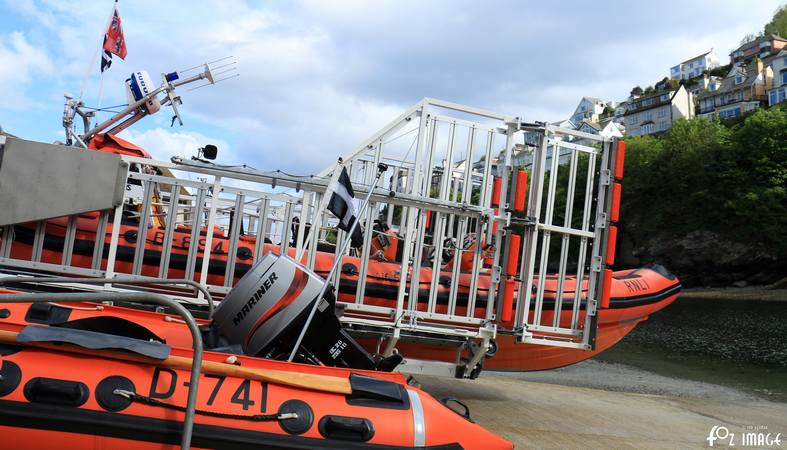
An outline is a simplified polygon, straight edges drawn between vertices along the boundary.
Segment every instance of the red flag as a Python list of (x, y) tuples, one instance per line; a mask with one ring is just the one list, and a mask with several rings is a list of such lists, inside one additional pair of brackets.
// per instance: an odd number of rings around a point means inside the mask
[(105, 51), (116, 55), (124, 60), (127, 54), (127, 50), (120, 17), (117, 9), (117, 5), (115, 5), (112, 19), (106, 32), (103, 48)]

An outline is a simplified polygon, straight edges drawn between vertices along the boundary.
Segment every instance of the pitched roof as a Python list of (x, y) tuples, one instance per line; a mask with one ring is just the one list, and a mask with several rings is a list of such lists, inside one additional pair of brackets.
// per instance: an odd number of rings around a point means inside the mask
[(680, 63), (680, 64), (684, 64), (688, 62), (692, 61), (696, 59), (704, 56), (707, 55), (713, 51), (712, 47), (711, 50), (708, 51), (704, 53), (688, 59)]
[(752, 47), (756, 47), (761, 44), (759, 43), (773, 40), (777, 40), (787, 42), (787, 39), (782, 37), (779, 35), (774, 33), (770, 33), (770, 34), (763, 36), (741, 45), (730, 53), (730, 55), (738, 51), (742, 51), (744, 49), (748, 49)]
[[(626, 111), (623, 115), (625, 116), (661, 106), (666, 104), (670, 104), (677, 93), (682, 89), (686, 89), (682, 86), (674, 90), (666, 91), (658, 91), (652, 94), (644, 95), (630, 102), (629, 105), (633, 105), (633, 108), (630, 106), (626, 108)], [(655, 99), (656, 101), (652, 104), (647, 106), (643, 106), (644, 101), (649, 99)], [(665, 101), (661, 96), (668, 93), (668, 97)]]
[(587, 125), (596, 130), (597, 131), (599, 131), (603, 128), (597, 123), (586, 120), (582, 120), (582, 121), (577, 128), (577, 129), (581, 129), (583, 125)]
[[(719, 88), (714, 91), (702, 91), (697, 97), (698, 99), (702, 99), (726, 93), (741, 88), (751, 86), (759, 75), (761, 73), (756, 70), (756, 60), (747, 65), (738, 65), (733, 68), (728, 75), (728, 76), (722, 79)], [(735, 70), (737, 66), (745, 77), (742, 83), (738, 84), (735, 84), (735, 75), (732, 75)]]

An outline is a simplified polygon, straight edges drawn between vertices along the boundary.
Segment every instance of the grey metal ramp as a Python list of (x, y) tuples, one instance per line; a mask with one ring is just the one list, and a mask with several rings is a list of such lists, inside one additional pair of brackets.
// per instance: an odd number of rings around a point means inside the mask
[(124, 195), (128, 164), (117, 155), (57, 145), (29, 141), (8, 136), (0, 136), (0, 226), (113, 208), (121, 203)]

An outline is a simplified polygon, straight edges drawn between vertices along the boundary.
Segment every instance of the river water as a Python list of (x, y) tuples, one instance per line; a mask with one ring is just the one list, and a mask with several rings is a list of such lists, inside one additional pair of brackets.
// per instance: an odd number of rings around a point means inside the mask
[(596, 357), (600, 361), (620, 363), (672, 377), (700, 381), (733, 387), (773, 401), (787, 402), (787, 302), (742, 300), (724, 300), (693, 298), (679, 298), (673, 305), (655, 314), (639, 325), (617, 345)]

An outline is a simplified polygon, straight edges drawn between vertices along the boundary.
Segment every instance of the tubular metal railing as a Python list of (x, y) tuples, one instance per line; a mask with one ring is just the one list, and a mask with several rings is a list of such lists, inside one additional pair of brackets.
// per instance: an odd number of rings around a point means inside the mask
[[(0, 268), (98, 278), (193, 280), (210, 291), (199, 294), (201, 301), (225, 295), (237, 280), (263, 253), (271, 251), (301, 256), (299, 262), (325, 275), (333, 259), (344, 256), (346, 269), (332, 278), (345, 323), (376, 330), (387, 342), (384, 353), (392, 352), (401, 334), (476, 340), (484, 350), (499, 332), (517, 335), (523, 342), (590, 348), (601, 289), (609, 206), (610, 173), (614, 159), (615, 139), (539, 123), (530, 124), (513, 117), (443, 101), (424, 99), (344, 156), (341, 164), (348, 169), (357, 197), (372, 191), (369, 206), (359, 221), (365, 235), (362, 246), (343, 255), (337, 254), (346, 233), (335, 229), (336, 220), (322, 208), (331, 176), (341, 165), (329, 167), (318, 176), (299, 176), (176, 158), (169, 162), (123, 156), (130, 165), (125, 202), (115, 209), (4, 227), (0, 236)], [(370, 188), (379, 162), (388, 166), (377, 188)], [(517, 186), (515, 169), (529, 172), (528, 184)], [(514, 206), (514, 197), (528, 193), (524, 210)], [(384, 299), (374, 298), (381, 285), (391, 292)], [(531, 160), (529, 166), (513, 168), (513, 160)]]

